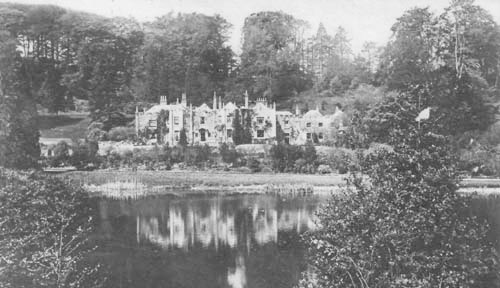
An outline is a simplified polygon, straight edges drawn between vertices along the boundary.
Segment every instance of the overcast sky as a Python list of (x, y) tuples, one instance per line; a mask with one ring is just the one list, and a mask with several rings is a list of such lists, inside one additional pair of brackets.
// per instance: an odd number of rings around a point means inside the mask
[[(231, 33), (230, 44), (236, 52), (240, 52), (241, 36), (241, 30), (245, 17), (252, 13), (262, 11), (275, 11), (280, 10), (310, 23), (310, 33), (315, 32), (320, 22), (324, 24), (328, 33), (333, 35), (338, 26), (343, 26), (347, 31), (355, 52), (360, 50), (363, 43), (367, 41), (373, 41), (382, 45), (390, 38), (390, 28), (404, 11), (413, 7), (430, 7), (433, 12), (440, 13), (449, 4), (451, 0), (211, 0), (72, 0), (11, 0), (7, 2), (14, 2), (40, 4), (53, 4), (76, 10), (81, 10), (111, 17), (116, 16), (132, 17), (140, 21), (148, 21), (172, 11), (177, 12), (197, 12), (209, 15), (219, 14), (229, 21), (233, 26)], [(486, 9), (493, 15), (496, 22), (500, 24), (500, 0), (476, 0), (475, 3)]]

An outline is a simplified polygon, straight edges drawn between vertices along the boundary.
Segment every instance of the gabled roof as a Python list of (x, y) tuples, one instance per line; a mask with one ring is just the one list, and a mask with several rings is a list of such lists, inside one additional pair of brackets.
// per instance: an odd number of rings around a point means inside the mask
[(184, 105), (179, 103), (180, 104), (167, 104), (169, 105), (163, 104), (158, 104), (152, 107), (145, 112), (147, 114), (155, 114), (160, 113), (161, 110), (166, 110), (168, 111), (185, 109), (188, 108)]
[(231, 112), (239, 108), (234, 104), (235, 103), (229, 102), (228, 103), (224, 105), (223, 109), (227, 111), (230, 111)]
[(205, 103), (204, 103), (200, 106), (195, 108), (195, 111), (200, 112), (210, 112), (213, 110)]
[(324, 116), (319, 112), (319, 110), (314, 109), (316, 110), (311, 110), (304, 114), (303, 117), (304, 118), (309, 118), (307, 119), (316, 118), (320, 118)]
[(278, 115), (285, 116), (293, 116), (293, 114), (291, 112), (287, 111), (276, 111), (277, 116)]

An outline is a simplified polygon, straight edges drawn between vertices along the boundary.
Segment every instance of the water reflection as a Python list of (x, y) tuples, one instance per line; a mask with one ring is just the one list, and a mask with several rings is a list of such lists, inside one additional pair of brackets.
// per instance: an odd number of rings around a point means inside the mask
[(129, 263), (124, 266), (118, 264), (111, 277), (112, 286), (121, 287), (183, 287), (290, 287), (295, 284), (304, 265), (302, 248), (299, 242), (299, 233), (314, 228), (314, 212), (321, 199), (317, 197), (299, 198), (291, 199), (265, 195), (240, 195), (221, 197), (196, 196), (180, 199), (174, 199), (166, 197), (133, 201), (102, 201), (100, 208), (101, 224), (101, 235), (109, 243), (107, 253), (112, 252), (114, 261)]

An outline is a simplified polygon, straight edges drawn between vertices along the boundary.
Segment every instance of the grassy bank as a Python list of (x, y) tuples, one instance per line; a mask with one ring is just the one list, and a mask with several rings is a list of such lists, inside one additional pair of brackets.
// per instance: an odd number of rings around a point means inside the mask
[(48, 138), (64, 138), (77, 139), (84, 138), (87, 133), (87, 129), (90, 122), (90, 118), (86, 115), (82, 114), (77, 114), (73, 115), (43, 115), (39, 116), (37, 120), (38, 124), (38, 128), (40, 129), (41, 137)]
[(163, 185), (183, 187), (204, 186), (218, 186), (225, 187), (229, 186), (270, 185), (285, 185), (306, 184), (316, 186), (328, 186), (344, 184), (343, 175), (334, 174), (324, 175), (288, 174), (284, 173), (278, 174), (271, 174), (257, 173), (249, 174), (233, 172), (203, 171), (139, 171), (135, 172), (107, 171), (96, 171), (88, 172), (77, 171), (63, 174), (82, 183), (100, 185), (111, 182), (120, 181), (129, 181), (136, 180), (148, 186), (158, 186)]

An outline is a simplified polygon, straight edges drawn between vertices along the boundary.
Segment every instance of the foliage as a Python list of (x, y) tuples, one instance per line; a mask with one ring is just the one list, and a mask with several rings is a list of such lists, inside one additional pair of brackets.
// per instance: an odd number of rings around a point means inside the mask
[(49, 159), (49, 164), (51, 167), (55, 167), (62, 166), (69, 164), (70, 158), (70, 145), (65, 141), (59, 141), (55, 146), (52, 151), (53, 151), (53, 155)]
[(234, 145), (236, 145), (245, 144), (244, 139), (245, 141), (245, 131), (242, 124), (242, 120), (238, 109), (236, 110), (235, 111), (232, 126), (233, 131), (232, 138)]
[(165, 135), (170, 131), (166, 125), (166, 124), (169, 118), (169, 111), (167, 110), (162, 109), (158, 115), (157, 120), (157, 137), (158, 143), (163, 144)]
[(238, 160), (240, 156), (239, 154), (233, 146), (230, 147), (227, 143), (222, 143), (219, 147), (219, 152), (222, 158), (223, 162), (231, 164), (235, 167), (238, 163)]
[[(9, 25), (0, 27), (0, 166), (7, 167), (24, 169), (37, 166), (37, 161), (40, 155), (39, 138), (39, 134), (36, 123), (36, 109), (28, 91), (26, 87), (25, 67), (21, 65), (19, 52), (16, 50), (17, 42), (14, 36), (9, 31), (3, 30), (12, 26)], [(13, 20), (9, 16), (1, 19)]]
[(86, 140), (84, 141), (79, 141), (73, 145), (72, 150), (73, 148), (73, 153), (70, 158), (70, 164), (80, 170), (93, 169), (97, 168), (99, 164), (98, 149), (98, 142), (90, 140)]
[(187, 131), (183, 128), (180, 132), (179, 141), (179, 145), (183, 147), (186, 147), (188, 144), (186, 132)]
[[(393, 106), (391, 110), (401, 117), (382, 117), (388, 130), (384, 143), (392, 149), (371, 149), (365, 155), (360, 154), (359, 168), (352, 172), (343, 195), (334, 196), (329, 203), (319, 214), (321, 228), (306, 235), (310, 250), (314, 276), (302, 281), (302, 287), (314, 282), (314, 287), (490, 287), (498, 285), (498, 262), (494, 246), (487, 238), (488, 224), (467, 212), (471, 198), (457, 193), (459, 179), (456, 168), (456, 160), (451, 151), (448, 138), (437, 133), (441, 129), (433, 121), (423, 122), (419, 130), (414, 118), (418, 112), (417, 105), (399, 105), (409, 98), (402, 95), (403, 100), (390, 100), (380, 107)], [(402, 114), (409, 114), (408, 119), (401, 119)], [(380, 109), (379, 115), (388, 114)]]
[(88, 194), (79, 187), (68, 184), (59, 179), (48, 177), (34, 173), (15, 172), (11, 170), (0, 169), (0, 219), (2, 235), (0, 242), (0, 253), (2, 257), (0, 264), (0, 277), (3, 287), (98, 287), (104, 279), (95, 278), (98, 267), (90, 265), (85, 259), (87, 254), (92, 248), (88, 242), (90, 232), (93, 224), (92, 216), (95, 212), (96, 204), (89, 198)]
[(280, 103), (292, 95), (310, 88), (312, 83), (310, 76), (305, 73), (300, 64), (300, 57), (301, 39), (297, 39), (306, 23), (282, 12), (260, 12), (252, 14), (245, 19), (243, 30), (243, 43), (240, 68), (237, 79), (251, 95), (262, 95), (273, 101)]
[(107, 134), (107, 139), (111, 141), (122, 141), (131, 140), (135, 138), (135, 129), (131, 127), (127, 127), (119, 126), (111, 129)]
[(177, 96), (184, 92), (188, 95), (194, 95), (191, 99), (194, 105), (199, 105), (204, 102), (208, 102), (211, 94), (215, 91), (222, 95), (225, 82), (234, 64), (232, 49), (227, 45), (228, 31), (231, 26), (225, 19), (218, 15), (210, 16), (195, 13), (185, 14), (177, 14), (169, 13), (145, 25), (145, 39), (144, 44), (137, 56), (137, 64), (135, 71), (134, 89), (138, 98), (148, 101), (157, 101), (158, 95), (168, 95), (170, 101), (174, 101)]
[(457, 0), (451, 3), (441, 15), (435, 16), (426, 8), (415, 8), (408, 11), (394, 24), (392, 41), (388, 44), (382, 57), (379, 76), (391, 90), (410, 91), (419, 86), (424, 86), (429, 91), (421, 100), (421, 106), (432, 106), (437, 114), (442, 115), (443, 129), (447, 134), (458, 135), (466, 131), (486, 129), (493, 121), (496, 110), (491, 104), (497, 89), (498, 68), (500, 44), (500, 30), (489, 14), (471, 1)]
[(307, 145), (303, 147), (281, 143), (272, 146), (270, 152), (272, 169), (276, 172), (284, 172), (307, 173), (315, 173), (318, 165), (316, 150), (313, 145)]

